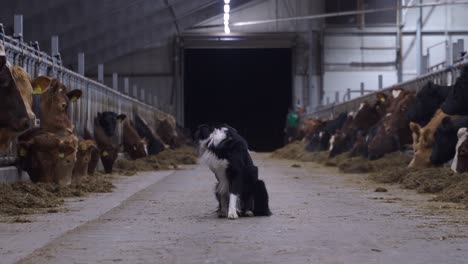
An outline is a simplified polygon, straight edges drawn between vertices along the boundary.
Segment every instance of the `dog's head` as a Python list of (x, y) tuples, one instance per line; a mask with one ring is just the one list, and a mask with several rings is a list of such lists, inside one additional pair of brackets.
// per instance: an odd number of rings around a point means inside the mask
[(232, 134), (237, 134), (237, 130), (227, 124), (221, 123), (215, 124), (205, 124), (199, 125), (195, 132), (193, 134), (193, 138), (196, 143), (200, 145), (213, 141), (212, 143), (217, 143), (216, 145), (220, 143), (224, 140), (232, 137)]
[(208, 139), (210, 135), (214, 130), (214, 127), (211, 125), (205, 124), (201, 124), (203, 125), (199, 125), (195, 132), (193, 134), (193, 138), (195, 142), (199, 144), (199, 143)]

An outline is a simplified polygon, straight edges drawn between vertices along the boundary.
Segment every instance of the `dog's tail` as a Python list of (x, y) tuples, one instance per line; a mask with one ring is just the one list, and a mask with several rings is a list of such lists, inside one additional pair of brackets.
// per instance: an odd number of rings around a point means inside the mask
[(254, 212), (253, 212), (255, 216), (269, 216), (272, 214), (269, 208), (269, 199), (267, 191), (265, 184), (262, 180), (258, 180), (255, 184), (254, 201)]

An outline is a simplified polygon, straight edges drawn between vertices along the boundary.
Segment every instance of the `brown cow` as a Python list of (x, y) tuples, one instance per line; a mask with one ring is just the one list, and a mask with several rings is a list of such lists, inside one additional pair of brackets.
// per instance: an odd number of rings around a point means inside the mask
[(156, 133), (166, 145), (168, 145), (172, 148), (176, 148), (181, 146), (183, 143), (183, 139), (178, 135), (176, 127), (175, 120), (172, 118), (164, 118), (166, 119), (158, 120), (157, 125)]
[[(41, 128), (36, 136), (28, 133), (20, 138), (23, 150), (27, 149), (28, 154), (25, 169), (29, 172), (32, 179), (36, 178), (43, 182), (53, 182), (64, 185), (70, 184), (72, 179), (72, 173), (74, 165), (76, 161), (76, 154), (78, 146), (78, 139), (76, 135), (72, 124), (68, 116), (68, 107), (71, 99), (73, 102), (81, 96), (81, 91), (77, 90), (67, 93), (67, 88), (57, 80), (42, 76), (34, 79), (31, 83), (35, 90), (40, 92), (40, 107)], [(49, 155), (54, 155), (59, 151), (59, 158), (54, 159)], [(49, 140), (44, 143), (38, 141), (45, 138)], [(53, 164), (47, 164), (50, 160), (54, 160)], [(36, 171), (33, 168), (38, 166), (41, 168)], [(44, 177), (43, 173), (49, 173), (50, 175)]]
[(119, 146), (113, 143), (111, 137), (107, 136), (103, 128), (100, 124), (96, 116), (94, 123), (94, 137), (98, 147), (100, 156), (101, 157), (101, 161), (103, 165), (105, 173), (111, 174), (113, 170), (113, 165), (118, 156)]
[(32, 82), (33, 89), (42, 91), (40, 99), (40, 111), (41, 127), (46, 131), (62, 135), (69, 135), (74, 133), (74, 127), (68, 115), (68, 109), (70, 102), (74, 102), (80, 98), (83, 93), (79, 90), (73, 90), (69, 92), (66, 87), (59, 81), (46, 76), (41, 76), (34, 79)]
[(15, 79), (10, 69), (7, 64), (7, 60), (3, 46), (0, 43), (0, 98), (8, 98), (8, 100), (2, 100), (0, 107), (0, 151), (3, 151), (7, 149), (12, 138), (13, 138), (19, 133), (29, 128), (30, 126), (30, 122), (25, 103), (17, 86)]
[(145, 139), (140, 137), (134, 126), (133, 122), (127, 119), (123, 124), (123, 144), (124, 152), (127, 153), (130, 159), (134, 160), (140, 158), (146, 157), (148, 154), (148, 148), (147, 150), (148, 141)]
[(395, 100), (389, 108), (388, 112), (386, 115), (381, 121), (378, 127), (375, 128), (375, 135), (369, 135), (374, 137), (369, 139), (368, 148), (368, 155), (369, 159), (377, 159), (388, 153), (399, 150), (401, 149), (403, 145), (410, 144), (412, 140), (411, 132), (409, 126), (409, 119), (407, 113), (410, 105), (413, 104), (416, 99), (415, 92), (408, 91), (399, 89), (391, 92)]
[(380, 92), (376, 94), (376, 101), (372, 104), (366, 101), (362, 102), (354, 115), (354, 119), (347, 129), (348, 130), (342, 130), (343, 134), (339, 134), (334, 137), (334, 143), (330, 150), (330, 157), (334, 156), (346, 151), (350, 150), (350, 155), (353, 156), (359, 156), (357, 155), (367, 156), (367, 147), (365, 138), (371, 127), (373, 127), (385, 114), (387, 109), (392, 105), (393, 97), (389, 97), (385, 94)]
[[(16, 84), (17, 89), (19, 91), (27, 112), (30, 121), (32, 121), (36, 118), (32, 110), (32, 88), (30, 82), (30, 78), (27, 72), (22, 68), (18, 66), (11, 67), (11, 72)], [(7, 148), (9, 143), (16, 137), (16, 133), (14, 133), (7, 129), (0, 128), (0, 148), (3, 149)]]
[(97, 146), (94, 140), (81, 140), (78, 145), (77, 158), (77, 160), (73, 169), (73, 181), (79, 183), (81, 179), (82, 178), (88, 176), (88, 170), (89, 164), (91, 160), (93, 151), (94, 152), (96, 152), (97, 148)]
[[(100, 153), (98, 149), (96, 149), (91, 152), (90, 162), (89, 160), (87, 174), (90, 175), (94, 175), (94, 173), (99, 161)], [(91, 133), (87, 128), (85, 128), (84, 135), (84, 139), (87, 140), (91, 140), (94, 142), (95, 142), (94, 138)]]
[(414, 152), (413, 157), (408, 167), (413, 168), (423, 168), (431, 166), (430, 155), (431, 157), (433, 142), (434, 144), (434, 134), (437, 128), (447, 114), (443, 113), (441, 109), (438, 109), (428, 124), (422, 128), (419, 124), (410, 122), (410, 128), (412, 132), (413, 144), (413, 148)]
[(303, 138), (306, 139), (307, 139), (321, 127), (324, 121), (320, 120), (322, 119), (314, 118), (308, 118), (302, 122), (301, 134), (304, 134)]
[(75, 145), (76, 137), (73, 135), (66, 137), (60, 137), (52, 133), (46, 132), (41, 129), (34, 129), (20, 136), (18, 144), (18, 153), (20, 166), (27, 171), (30, 177), (31, 181), (35, 182), (52, 183), (63, 185), (67, 185), (71, 184), (72, 176), (72, 171), (76, 161), (76, 150)]

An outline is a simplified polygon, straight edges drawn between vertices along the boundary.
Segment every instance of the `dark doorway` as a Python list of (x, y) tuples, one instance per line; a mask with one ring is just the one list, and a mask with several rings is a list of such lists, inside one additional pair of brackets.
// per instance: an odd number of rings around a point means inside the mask
[(250, 149), (261, 152), (271, 151), (282, 146), (284, 142), (284, 128), (286, 115), (292, 101), (292, 90), (291, 49), (186, 49), (185, 54), (185, 77), (184, 82), (185, 90), (185, 126), (194, 130), (199, 124), (214, 122), (226, 123), (236, 128), (243, 137), (248, 141)]

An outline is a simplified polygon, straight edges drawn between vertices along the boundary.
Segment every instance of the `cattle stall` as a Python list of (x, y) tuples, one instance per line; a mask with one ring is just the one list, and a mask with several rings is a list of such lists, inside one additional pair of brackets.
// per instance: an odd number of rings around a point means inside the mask
[(441, 69), (424, 74), (415, 79), (393, 85), (362, 96), (351, 100), (336, 104), (335, 103), (323, 106), (317, 108), (317, 110), (305, 116), (305, 118), (312, 117), (314, 118), (331, 119), (343, 112), (354, 111), (358, 109), (360, 104), (365, 101), (371, 102), (375, 101), (375, 92), (384, 92), (389, 94), (392, 89), (398, 87), (410, 91), (419, 91), (429, 80), (440, 85), (452, 85), (460, 74), (461, 69), (466, 65), (468, 65), (468, 61), (461, 61), (451, 66)]
[[(0, 42), (5, 48), (6, 55), (10, 64), (23, 67), (33, 79), (38, 76), (45, 75), (57, 78), (66, 86), (71, 90), (78, 89), (83, 92), (81, 99), (70, 105), (69, 116), (75, 127), (79, 136), (83, 136), (84, 130), (87, 127), (93, 134), (93, 120), (98, 112), (111, 111), (118, 113), (123, 113), (132, 118), (136, 113), (144, 118), (153, 129), (156, 123), (156, 119), (168, 118), (170, 115), (162, 111), (137, 97), (131, 97), (130, 94), (125, 94), (94, 80), (93, 80), (68, 69), (61, 64), (60, 56), (52, 56), (38, 49), (14, 38), (7, 36), (0, 32)], [(0, 154), (0, 167), (10, 166), (14, 164), (16, 159), (16, 151), (15, 144), (11, 144), (9, 150)], [(122, 130), (119, 126), (118, 131), (118, 137), (120, 142), (122, 135)]]

